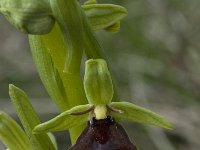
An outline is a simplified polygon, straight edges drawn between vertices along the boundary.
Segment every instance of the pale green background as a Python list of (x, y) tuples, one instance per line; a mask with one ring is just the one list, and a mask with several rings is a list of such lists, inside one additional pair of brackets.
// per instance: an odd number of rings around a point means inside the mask
[[(124, 124), (131, 140), (135, 140), (140, 150), (199, 150), (200, 144), (200, 107), (199, 103), (200, 95), (200, 0), (129, 0), (125, 1), (119, 0), (115, 0), (115, 2), (124, 6), (128, 9), (129, 15), (122, 21), (120, 33), (114, 34), (107, 33), (102, 31), (98, 32), (98, 38), (104, 47), (105, 53), (112, 67), (121, 99), (133, 102), (151, 109), (167, 117), (175, 126), (175, 131), (168, 131), (148, 126), (142, 126), (137, 124), (124, 122)], [(26, 91), (31, 98), (38, 113), (41, 116), (42, 120), (46, 120), (56, 115), (58, 112), (54, 105), (50, 100), (40, 81), (36, 71), (31, 57), (26, 35), (18, 32), (0, 15), (0, 109), (17, 118), (8, 97), (8, 84), (11, 83), (15, 84)], [(63, 132), (56, 133), (60, 145), (59, 149), (64, 150), (69, 143), (67, 136), (63, 136)], [(0, 150), (4, 149), (0, 144)], [(108, 3), (112, 2), (104, 0)]]

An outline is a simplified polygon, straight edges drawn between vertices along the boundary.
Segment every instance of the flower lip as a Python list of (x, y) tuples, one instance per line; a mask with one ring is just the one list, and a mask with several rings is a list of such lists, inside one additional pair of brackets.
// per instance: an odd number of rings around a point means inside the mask
[(116, 122), (115, 121), (113, 117), (107, 116), (107, 118), (105, 119), (96, 120), (94, 117), (89, 121), (88, 120), (88, 125), (79, 137), (75, 145), (70, 148), (69, 150), (79, 150), (83, 148), (89, 150), (109, 150), (107, 149), (114, 150), (137, 150), (136, 146), (129, 140), (128, 136), (122, 126)]

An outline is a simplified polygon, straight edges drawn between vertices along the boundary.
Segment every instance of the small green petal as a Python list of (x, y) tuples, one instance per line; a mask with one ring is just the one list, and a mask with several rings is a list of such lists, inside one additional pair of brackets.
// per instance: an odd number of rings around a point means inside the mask
[(9, 116), (5, 113), (4, 112), (0, 112), (0, 140), (11, 150), (33, 150), (33, 149), (30, 142), (28, 138), (18, 124)]
[(115, 109), (121, 111), (121, 113), (118, 113), (114, 111), (113, 110), (112, 114), (114, 117), (118, 118), (127, 119), (125, 120), (141, 123), (148, 124), (157, 126), (169, 129), (171, 129), (173, 128), (171, 123), (164, 118), (164, 117), (153, 112), (144, 108), (138, 106), (131, 103), (125, 102), (114, 102), (109, 105), (110, 107)]
[(96, 105), (105, 105), (110, 103), (112, 99), (114, 91), (113, 90), (113, 86), (111, 76), (109, 71), (107, 65), (106, 61), (102, 59), (91, 59), (86, 62), (85, 67), (84, 86), (87, 98), (90, 103)]
[(33, 132), (37, 134), (38, 133), (48, 132), (53, 131), (58, 131), (65, 130), (78, 125), (82, 124), (88, 120), (88, 113), (83, 114), (79, 115), (71, 115), (73, 114), (77, 114), (82, 112), (86, 112), (86, 111), (91, 109), (94, 106), (90, 104), (85, 104), (87, 105), (82, 105), (76, 106), (69, 110), (64, 112), (52, 119), (35, 127), (33, 131)]

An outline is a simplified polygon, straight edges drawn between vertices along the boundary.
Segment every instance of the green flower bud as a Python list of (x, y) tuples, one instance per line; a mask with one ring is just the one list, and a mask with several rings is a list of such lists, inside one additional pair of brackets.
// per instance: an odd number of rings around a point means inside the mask
[(52, 28), (54, 24), (55, 20), (52, 15), (50, 5), (48, 1), (49, 0), (1, 0), (0, 3), (0, 13), (1, 11), (12, 25), (13, 25), (19, 30), (26, 33), (33, 34), (44, 34), (49, 32)]
[(110, 103), (112, 99), (113, 95), (113, 86), (111, 76), (109, 71), (105, 60), (101, 59), (91, 59), (86, 62), (84, 81), (84, 86), (87, 98), (90, 103), (96, 105), (105, 105)]

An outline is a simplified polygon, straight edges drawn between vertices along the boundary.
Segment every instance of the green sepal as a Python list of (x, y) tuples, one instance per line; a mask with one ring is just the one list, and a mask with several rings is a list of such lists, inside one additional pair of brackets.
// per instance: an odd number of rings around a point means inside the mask
[(35, 127), (33, 131), (35, 134), (47, 132), (54, 131), (59, 131), (68, 129), (73, 127), (76, 126), (86, 123), (86, 122), (88, 119), (88, 113), (86, 113), (79, 115), (75, 115), (73, 114), (84, 112), (91, 109), (94, 106), (90, 104), (85, 104), (87, 105), (82, 105), (76, 106), (71, 109), (64, 112), (52, 119)]
[(52, 28), (54, 24), (55, 20), (52, 15), (51, 9), (48, 0), (36, 0), (38, 1), (32, 0), (1, 0), (0, 3), (0, 12), (2, 12), (10, 23), (16, 27), (16, 28), (22, 32), (28, 33), (31, 34), (45, 34), (49, 32)]
[(127, 15), (127, 11), (126, 8), (123, 7), (118, 5), (110, 4), (91, 4), (89, 5), (83, 5), (82, 7), (84, 10), (94, 30), (98, 30), (107, 28), (113, 25), (121, 20)]
[(0, 139), (9, 149), (10, 150), (33, 150), (33, 149), (30, 142), (28, 138), (25, 134), (24, 132), (16, 122), (9, 116), (5, 113), (4, 112), (0, 112)]
[(47, 134), (43, 134), (37, 135), (32, 134), (32, 131), (35, 126), (41, 123), (35, 111), (30, 102), (28, 97), (25, 93), (25, 92), (13, 85), (9, 85), (9, 94), (11, 98), (13, 104), (18, 114), (20, 120), (24, 128), (27, 135), (30, 139), (30, 141), (32, 145), (35, 150), (55, 150), (54, 144), (53, 144), (51, 140)]
[(113, 116), (120, 119), (124, 119), (130, 121), (141, 123), (148, 124), (161, 127), (164, 128), (171, 129), (173, 128), (172, 124), (168, 121), (162, 116), (155, 113), (149, 110), (138, 106), (131, 103), (125, 102), (112, 102), (109, 106), (114, 110), (116, 111), (111, 111), (112, 116)]
[(106, 105), (110, 103), (112, 99), (114, 91), (113, 90), (113, 86), (111, 76), (109, 71), (107, 65), (106, 61), (102, 59), (91, 59), (87, 61), (86, 60), (85, 66), (84, 85), (86, 96), (89, 102), (90, 103), (96, 105)]

